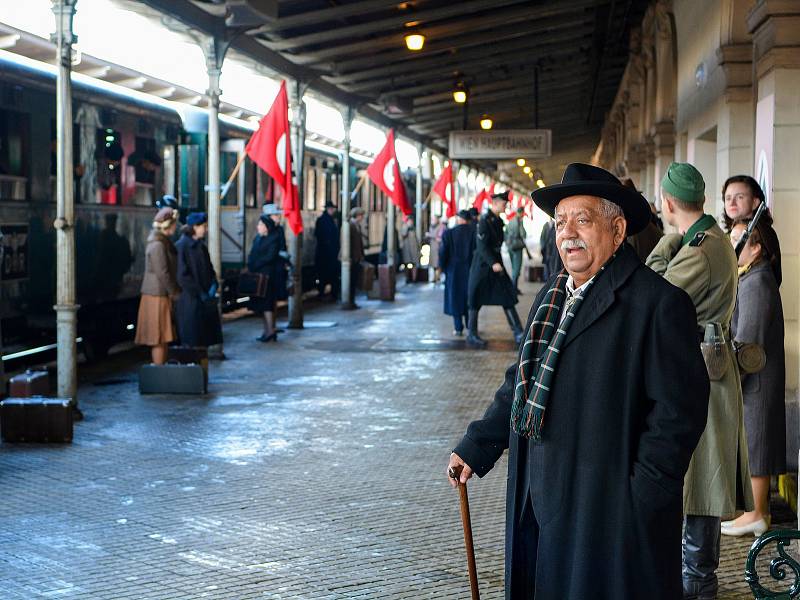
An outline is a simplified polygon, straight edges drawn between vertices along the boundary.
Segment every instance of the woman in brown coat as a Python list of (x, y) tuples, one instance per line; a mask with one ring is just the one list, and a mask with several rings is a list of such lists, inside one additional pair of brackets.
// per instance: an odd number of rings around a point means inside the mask
[(176, 339), (175, 328), (171, 307), (181, 291), (177, 283), (177, 252), (171, 238), (176, 230), (178, 211), (167, 207), (159, 210), (153, 222), (153, 229), (147, 241), (145, 256), (145, 271), (141, 289), (141, 296), (135, 340), (137, 344), (151, 346), (152, 364), (161, 365), (167, 361), (167, 345)]

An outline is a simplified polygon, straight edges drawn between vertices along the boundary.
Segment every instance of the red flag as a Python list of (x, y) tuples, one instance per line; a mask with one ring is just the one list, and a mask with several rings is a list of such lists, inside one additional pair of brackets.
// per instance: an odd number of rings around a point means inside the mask
[(270, 175), (283, 190), (283, 212), (294, 234), (299, 234), (303, 229), (297, 188), (292, 176), (292, 162), (288, 113), (288, 100), (285, 81), (282, 81), (278, 94), (269, 111), (260, 121), (258, 130), (251, 137), (245, 149), (248, 156), (260, 167)]
[(484, 201), (490, 201), (491, 197), (494, 192), (494, 183), (491, 184), (487, 192), (485, 188), (478, 193), (473, 203), (473, 207), (477, 209), (479, 212), (483, 210), (482, 209)]
[(445, 216), (448, 219), (456, 215), (455, 189), (453, 185), (452, 163), (448, 163), (439, 176), (432, 189), (433, 193), (437, 194), (445, 205), (446, 209)]
[(386, 195), (390, 197), (395, 205), (400, 208), (404, 216), (413, 213), (407, 197), (405, 186), (400, 173), (399, 165), (396, 158), (393, 130), (390, 129), (387, 135), (386, 143), (367, 170), (368, 175), (375, 185), (379, 187)]

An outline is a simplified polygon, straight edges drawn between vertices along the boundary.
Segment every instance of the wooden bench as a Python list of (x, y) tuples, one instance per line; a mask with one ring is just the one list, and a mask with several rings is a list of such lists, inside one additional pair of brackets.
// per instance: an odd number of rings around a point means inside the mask
[[(745, 570), (745, 580), (749, 585), (756, 600), (768, 599), (789, 600), (800, 597), (800, 562), (796, 559), (797, 545), (789, 551), (789, 546), (793, 540), (800, 540), (800, 531), (792, 529), (776, 529), (767, 532), (758, 538), (753, 544), (748, 554)], [(776, 555), (772, 557), (769, 563), (769, 574), (774, 581), (784, 582), (783, 591), (772, 591), (764, 587), (760, 582), (756, 567), (756, 561), (759, 555), (763, 550), (772, 546), (774, 543), (776, 547)]]

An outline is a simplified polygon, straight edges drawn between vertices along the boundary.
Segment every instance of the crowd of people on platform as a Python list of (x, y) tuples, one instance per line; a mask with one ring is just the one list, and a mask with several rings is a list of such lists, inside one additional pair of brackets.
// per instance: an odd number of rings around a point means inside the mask
[[(709, 600), (717, 597), (720, 536), (760, 535), (770, 527), (770, 480), (786, 471), (784, 325), (779, 287), (782, 279), (780, 247), (769, 209), (755, 219), (759, 205), (766, 202), (763, 190), (750, 175), (731, 176), (722, 187), (724, 214), (718, 220), (703, 211), (707, 191), (701, 173), (691, 164), (672, 163), (660, 183), (660, 216), (629, 181), (622, 182), (603, 169), (578, 163), (567, 166), (562, 182), (533, 192), (534, 203), (552, 217), (540, 237), (546, 281), (534, 300), (517, 356), (483, 417), (471, 424), (451, 455), (447, 472), (452, 485), (465, 484), (473, 474), (486, 475), (505, 450), (509, 449), (506, 554), (506, 597), (599, 597)], [(467, 213), (459, 213), (457, 226), (443, 234), (439, 260), (453, 287), (445, 299), (449, 312), (459, 319), (482, 301), (469, 295), (466, 303), (452, 295), (478, 270), (499, 261), (498, 227), (492, 223), (503, 207), (494, 203), (472, 236)], [(511, 251), (517, 232), (506, 227), (506, 243)], [(452, 255), (475, 261), (481, 266), (469, 269)]]

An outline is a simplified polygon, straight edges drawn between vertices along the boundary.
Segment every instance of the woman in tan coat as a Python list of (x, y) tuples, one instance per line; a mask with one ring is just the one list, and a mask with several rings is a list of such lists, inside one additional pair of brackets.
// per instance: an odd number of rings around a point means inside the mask
[(181, 291), (177, 283), (177, 253), (171, 237), (176, 231), (178, 211), (167, 207), (159, 210), (153, 222), (153, 229), (147, 241), (145, 256), (145, 271), (141, 289), (141, 298), (138, 316), (135, 343), (150, 346), (153, 364), (162, 365), (167, 361), (167, 345), (176, 339), (175, 328), (171, 307)]

